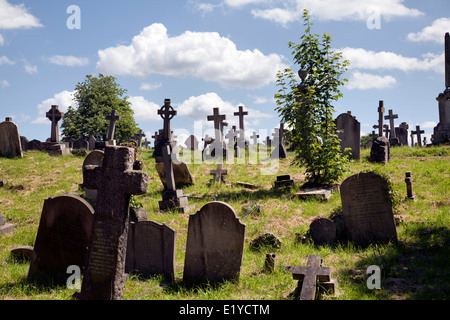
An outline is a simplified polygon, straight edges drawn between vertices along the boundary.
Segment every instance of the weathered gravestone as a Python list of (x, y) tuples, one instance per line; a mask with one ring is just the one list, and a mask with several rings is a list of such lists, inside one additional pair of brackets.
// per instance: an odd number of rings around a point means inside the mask
[(370, 162), (375, 162), (385, 164), (387, 164), (390, 158), (390, 146), (389, 141), (386, 137), (382, 136), (379, 136), (373, 140), (369, 159)]
[(210, 170), (210, 175), (214, 175), (214, 179), (211, 179), (211, 182), (219, 183), (224, 182), (222, 183), (226, 183), (226, 178), (224, 177), (228, 174), (228, 170), (227, 169), (223, 169), (223, 164), (219, 163), (218, 162), (216, 169)]
[(85, 272), (82, 283), (81, 292), (78, 297), (83, 300), (115, 300), (122, 299), (127, 241), (129, 209), (129, 203), (131, 195), (138, 195), (146, 193), (149, 176), (147, 172), (133, 170), (135, 150), (132, 148), (116, 146), (106, 146), (102, 166), (86, 166), (83, 171), (83, 183), (86, 187), (98, 190), (93, 226), (92, 236), (89, 246)]
[(225, 280), (238, 280), (240, 273), (244, 247), (246, 225), (240, 221), (232, 207), (225, 203), (216, 201), (205, 204), (197, 213), (189, 216), (186, 250), (184, 269), (183, 280), (189, 282), (215, 282)]
[(394, 220), (392, 206), (389, 189), (389, 182), (382, 176), (373, 172), (362, 172), (354, 175), (348, 178), (342, 183), (340, 187), (343, 215), (343, 219), (349, 240), (354, 242), (359, 245), (366, 246), (373, 242), (386, 243), (390, 241), (397, 242), (397, 235)]
[[(338, 137), (340, 140), (341, 153), (350, 156), (351, 159), (360, 159), (360, 124), (353, 115), (352, 117), (350, 110), (346, 113), (340, 114), (335, 121), (337, 130), (343, 130), (339, 133)], [(347, 148), (351, 148), (350, 152), (344, 150)]]
[(277, 159), (282, 158), (286, 158), (287, 156), (287, 152), (284, 145), (284, 132), (285, 132), (283, 123), (281, 123), (279, 128), (274, 128), (275, 132), (272, 134), (274, 138), (271, 144), (275, 146), (269, 158), (273, 158)]
[(60, 196), (47, 198), (44, 203), (34, 247), (35, 254), (31, 262), (28, 276), (31, 277), (42, 274), (49, 275), (59, 280), (67, 278), (67, 268), (72, 265), (77, 265), (82, 271), (84, 268), (87, 250), (91, 236), (94, 210), (90, 204), (85, 200), (78, 196), (70, 194), (66, 194)]
[(28, 139), (24, 136), (20, 136), (20, 140), (22, 151), (23, 152), (29, 151), (28, 150), (28, 143), (29, 143)]
[(0, 214), (0, 236), (6, 235), (14, 232), (14, 224), (8, 223), (6, 223), (5, 218), (5, 216)]
[(161, 211), (174, 210), (179, 211), (177, 212), (187, 213), (188, 209), (188, 201), (187, 197), (183, 196), (183, 192), (181, 189), (177, 189), (173, 169), (173, 163), (171, 157), (169, 144), (162, 147), (163, 158), (163, 162), (162, 162), (165, 175), (165, 182), (164, 189), (162, 192), (162, 201), (159, 202), (159, 207)]
[(394, 119), (398, 118), (398, 116), (397, 114), (393, 114), (393, 110), (391, 109), (390, 109), (387, 116), (383, 116), (385, 120), (389, 120), (390, 124), (389, 125), (390, 130), (389, 133), (389, 142), (391, 146), (395, 146), (400, 145), (400, 143), (399, 139), (396, 135), (395, 127), (394, 123)]
[(12, 122), (12, 118), (7, 117), (4, 122), (0, 123), (0, 157), (12, 157), (10, 158), (18, 157), (22, 157), (22, 150), (20, 137), (18, 128), (16, 124)]
[(213, 121), (214, 123), (215, 138), (210, 144), (210, 156), (215, 158), (219, 160), (224, 157), (226, 157), (227, 151), (226, 145), (223, 140), (223, 134), (224, 120), (226, 120), (226, 115), (221, 115), (219, 109), (220, 108), (213, 108), (213, 115), (206, 116), (208, 121)]
[(121, 116), (118, 115), (116, 110), (112, 110), (111, 114), (106, 116), (105, 119), (110, 121), (109, 126), (107, 138), (108, 141), (114, 140), (115, 126), (116, 121), (117, 121), (121, 120)]
[(445, 49), (445, 61), (444, 59), (445, 67), (445, 88), (443, 92), (439, 94), (436, 99), (438, 102), (439, 122), (433, 130), (433, 138), (432, 143), (436, 145), (450, 141), (450, 33), (447, 32), (444, 37)]
[(401, 146), (408, 146), (408, 133), (409, 125), (405, 122), (403, 122), (399, 125), (400, 126), (395, 128), (395, 132), (396, 136), (398, 139)]
[(322, 264), (323, 261), (321, 257), (317, 255), (309, 255), (306, 266), (291, 266), (285, 267), (285, 270), (293, 274), (294, 280), (299, 280), (298, 287), (300, 291), (299, 300), (315, 300), (317, 290), (330, 289), (335, 293), (337, 289), (337, 279), (331, 277), (331, 271), (330, 267), (323, 267)]
[(34, 139), (28, 142), (28, 150), (39, 150), (39, 151), (43, 150), (42, 142), (36, 139)]
[(286, 174), (287, 175), (281, 175), (276, 177), (276, 181), (274, 183), (274, 188), (278, 188), (289, 187), (293, 185), (294, 184), (294, 180), (291, 179), (290, 175)]
[[(94, 150), (88, 154), (85, 159), (82, 166), (82, 170), (84, 173), (85, 168), (88, 166), (101, 166), (103, 162), (104, 155), (104, 151), (100, 150)], [(87, 187), (82, 184), (81, 183), (81, 187), (85, 189), (86, 197), (94, 201), (95, 202), (97, 198), (97, 189), (92, 189)]]
[(412, 130), (411, 132), (411, 136), (414, 135), (415, 135), (417, 136), (418, 144), (421, 148), (422, 147), (422, 143), (421, 134), (425, 133), (424, 132), (424, 130), (420, 130), (420, 126), (418, 124), (415, 131)]
[(172, 108), (170, 99), (165, 99), (164, 104), (158, 111), (158, 115), (160, 115), (163, 120), (163, 128), (157, 136), (155, 132), (155, 150), (153, 155), (157, 162), (162, 162), (162, 156), (163, 158), (162, 150), (165, 145), (170, 145), (170, 152), (175, 147), (175, 143), (172, 140), (172, 136), (170, 128), (170, 121), (176, 114), (177, 116), (177, 111)]
[(130, 224), (130, 228), (128, 238), (128, 243), (126, 255), (126, 272), (132, 271), (141, 275), (148, 276), (161, 274), (170, 279), (174, 279), (175, 253), (175, 243), (176, 231), (167, 225), (152, 221), (138, 221)]
[(244, 116), (249, 114), (248, 113), (246, 110), (244, 113), (243, 109), (243, 105), (238, 107), (239, 111), (238, 112), (234, 112), (234, 115), (239, 117), (239, 129), (238, 133), (239, 133), (237, 141), (237, 146), (239, 149), (243, 149), (244, 147), (248, 145), (248, 144), (245, 140), (245, 133)]
[(315, 245), (319, 245), (332, 244), (336, 239), (336, 228), (335, 224), (332, 220), (325, 218), (318, 218), (313, 220), (310, 226), (310, 231), (311, 237)]

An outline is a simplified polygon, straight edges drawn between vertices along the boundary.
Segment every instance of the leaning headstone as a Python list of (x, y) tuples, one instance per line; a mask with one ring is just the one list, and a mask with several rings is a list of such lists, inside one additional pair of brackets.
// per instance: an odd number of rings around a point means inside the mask
[(175, 243), (176, 231), (165, 224), (161, 224), (153, 221), (139, 221), (130, 224), (126, 256), (126, 272), (132, 271), (144, 276), (148, 276), (161, 274), (170, 279), (174, 279), (175, 253)]
[(4, 122), (0, 123), (0, 157), (9, 157), (13, 158), (18, 157), (23, 157), (22, 152), (21, 141), (18, 128), (16, 124), (12, 122), (11, 118), (7, 117)]
[[(175, 188), (181, 188), (185, 186), (189, 186), (194, 184), (194, 178), (185, 162), (177, 161), (172, 161), (172, 165), (173, 173), (175, 181)], [(166, 189), (167, 187), (165, 169), (164, 162), (158, 162), (155, 167), (161, 181)]]
[[(360, 123), (356, 119), (356, 117), (352, 116), (350, 111), (339, 115), (335, 121), (337, 130), (343, 130), (339, 133), (338, 137), (340, 140), (341, 153), (350, 156), (351, 159), (360, 159)], [(344, 150), (347, 148), (351, 148), (350, 153)]]
[(83, 300), (115, 300), (122, 299), (123, 289), (127, 240), (129, 203), (131, 195), (138, 195), (143, 194), (147, 191), (149, 173), (133, 170), (135, 150), (132, 148), (116, 146), (106, 146), (102, 166), (85, 166), (83, 173), (83, 183), (86, 187), (98, 190), (93, 226), (92, 236), (89, 246), (85, 272), (83, 278), (81, 290), (79, 298)]
[(8, 223), (6, 223), (5, 218), (5, 216), (0, 214), (0, 236), (1, 236), (13, 233), (14, 231), (14, 224)]
[(55, 278), (67, 278), (66, 272), (69, 265), (74, 265), (79, 266), (83, 271), (87, 252), (87, 248), (91, 237), (94, 210), (90, 204), (81, 197), (69, 194), (47, 198), (44, 203), (34, 247), (35, 254), (31, 262), (28, 277), (45, 274)]
[(188, 198), (185, 196), (183, 196), (183, 192), (181, 189), (177, 189), (173, 169), (173, 164), (170, 151), (170, 147), (167, 143), (167, 145), (161, 147), (162, 151), (162, 155), (164, 168), (165, 178), (165, 187), (162, 193), (162, 201), (159, 202), (159, 207), (161, 211), (174, 210), (179, 211), (177, 212), (187, 213), (188, 209)]
[(450, 141), (450, 33), (448, 32), (444, 35), (445, 49), (445, 61), (444, 59), (445, 67), (445, 88), (443, 92), (439, 94), (436, 99), (438, 102), (439, 122), (433, 130), (433, 138), (432, 143), (435, 145), (443, 143)]
[(373, 242), (386, 243), (390, 241), (397, 242), (397, 235), (394, 221), (392, 205), (389, 189), (389, 182), (382, 176), (373, 172), (362, 172), (354, 175), (348, 178), (341, 184), (340, 189), (344, 222), (349, 239), (362, 246), (368, 245)]
[(24, 136), (20, 136), (20, 140), (22, 151), (24, 152), (28, 151), (28, 143), (29, 143), (28, 139)]
[(28, 142), (28, 150), (43, 150), (42, 144), (41, 141), (37, 140), (38, 139), (34, 139)]
[(238, 280), (240, 273), (244, 247), (246, 225), (240, 221), (232, 207), (226, 203), (214, 201), (206, 204), (196, 213), (189, 216), (186, 250), (184, 269), (183, 280), (189, 282), (215, 282), (225, 280)]
[(375, 162), (379, 163), (386, 164), (389, 162), (390, 156), (390, 146), (389, 141), (386, 137), (382, 136), (381, 136), (374, 139), (372, 145), (369, 160), (371, 162)]
[(315, 300), (317, 291), (323, 290), (323, 288), (330, 288), (335, 294), (338, 280), (331, 278), (331, 271), (330, 267), (323, 267), (322, 265), (323, 261), (321, 257), (317, 255), (309, 255), (306, 266), (291, 266), (285, 267), (285, 270), (293, 274), (294, 280), (299, 280), (298, 287), (300, 291), (299, 300)]

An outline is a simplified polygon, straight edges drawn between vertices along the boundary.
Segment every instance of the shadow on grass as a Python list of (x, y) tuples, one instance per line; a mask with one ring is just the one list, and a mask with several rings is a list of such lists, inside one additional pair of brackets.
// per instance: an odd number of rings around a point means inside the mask
[[(450, 299), (450, 232), (449, 227), (430, 223), (409, 223), (405, 227), (403, 238), (399, 240), (398, 244), (390, 246), (384, 253), (376, 254), (377, 246), (372, 247), (374, 254), (365, 257), (356, 262), (355, 269), (340, 271), (339, 278), (350, 279), (349, 287), (362, 295), (371, 296), (380, 299), (445, 300)], [(371, 265), (379, 266), (381, 270), (381, 289), (368, 289), (367, 284), (368, 276), (365, 271)]]

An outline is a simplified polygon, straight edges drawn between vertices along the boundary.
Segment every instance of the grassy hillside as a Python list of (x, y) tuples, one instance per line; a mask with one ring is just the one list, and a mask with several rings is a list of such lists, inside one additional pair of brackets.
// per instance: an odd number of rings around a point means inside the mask
[[(184, 194), (197, 196), (188, 200), (193, 214), (209, 201), (224, 201), (231, 205), (247, 228), (242, 268), (239, 282), (193, 288), (182, 285), (182, 276), (189, 214), (158, 212), (158, 203), (161, 199), (162, 185), (154, 167), (155, 163), (150, 151), (142, 149), (137, 157), (144, 162), (144, 168), (150, 175), (148, 193), (134, 198), (146, 209), (148, 219), (165, 223), (176, 230), (176, 277), (173, 285), (161, 285), (161, 277), (142, 278), (131, 274), (124, 288), (124, 299), (289, 299), (298, 282), (278, 267), (272, 275), (262, 272), (266, 252), (276, 252), (276, 267), (287, 265), (305, 265), (309, 254), (321, 255), (325, 266), (331, 267), (333, 277), (338, 279), (339, 293), (336, 299), (351, 300), (358, 299), (450, 299), (450, 146), (418, 148), (391, 148), (391, 161), (386, 166), (367, 162), (368, 150), (362, 150), (361, 160), (350, 164), (350, 170), (339, 182), (352, 174), (366, 170), (376, 170), (392, 179), (395, 200), (395, 211), (399, 243), (395, 245), (375, 245), (362, 249), (349, 244), (317, 247), (309, 241), (301, 241), (301, 236), (307, 231), (312, 220), (317, 217), (327, 217), (333, 212), (339, 210), (341, 204), (339, 192), (334, 192), (329, 202), (303, 201), (292, 197), (304, 180), (304, 168), (291, 166), (289, 158), (280, 160), (278, 171), (272, 175), (262, 174), (263, 164), (226, 164), (228, 185), (207, 185), (210, 179), (209, 170), (216, 167), (212, 164), (201, 163), (188, 165), (195, 179), (195, 185), (184, 188)], [(82, 181), (81, 169), (83, 158), (73, 156), (53, 157), (39, 151), (29, 151), (20, 159), (0, 158), (0, 179), (5, 183), (0, 189), (0, 213), (6, 216), (6, 221), (15, 224), (14, 234), (0, 238), (0, 299), (69, 299), (75, 290), (42, 282), (28, 282), (27, 277), (29, 262), (14, 260), (9, 251), (18, 245), (34, 245), (43, 203), (46, 198), (69, 192), (84, 193), (77, 188)], [(280, 249), (267, 248), (257, 252), (249, 250), (249, 241), (266, 231), (274, 232), (283, 242)], [(369, 290), (366, 285), (366, 269), (371, 265), (379, 265), (382, 275), (381, 290)], [(296, 183), (292, 191), (278, 192), (272, 189), (276, 175), (290, 174)], [(405, 201), (406, 189), (404, 180), (406, 170), (412, 172), (416, 201)], [(236, 180), (260, 185), (259, 190), (251, 190), (235, 185)], [(261, 205), (261, 212), (244, 209), (251, 204)], [(332, 298), (324, 295), (323, 300)]]

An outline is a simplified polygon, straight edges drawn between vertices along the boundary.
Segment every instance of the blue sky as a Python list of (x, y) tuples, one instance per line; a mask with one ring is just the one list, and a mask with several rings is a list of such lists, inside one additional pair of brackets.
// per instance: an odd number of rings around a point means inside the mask
[(277, 71), (286, 67), (299, 68), (293, 64), (288, 42), (297, 42), (304, 31), (300, 16), (303, 8), (309, 9), (314, 21), (313, 31), (318, 34), (328, 33), (333, 36), (333, 48), (341, 51), (350, 62), (350, 69), (344, 74), (349, 81), (342, 89), (344, 97), (335, 104), (336, 116), (349, 110), (360, 121), (362, 133), (370, 133), (377, 120), (378, 100), (384, 100), (386, 111), (392, 109), (399, 117), (394, 123), (407, 122), (411, 128), (420, 125), (428, 139), (439, 120), (436, 97), (444, 88), (444, 33), (450, 31), (450, 3), (446, 0), (416, 1), (386, 0), (382, 1), (332, 0), (274, 0), (106, 1), (60, 1), (0, 0), (0, 119), (10, 116), (19, 127), (19, 133), (30, 139), (46, 140), (50, 135), (50, 121), (44, 117), (52, 104), (58, 104), (63, 112), (72, 104), (71, 95), (77, 83), (84, 81), (87, 74), (114, 75), (121, 86), (126, 89), (139, 127), (147, 133), (147, 137), (162, 127), (162, 119), (155, 113), (168, 97), (178, 112), (171, 125), (181, 138), (191, 133), (204, 136), (213, 125), (205, 119), (216, 106), (226, 115), (229, 126), (237, 125), (238, 117), (232, 115), (242, 104), (249, 113), (245, 118), (248, 135), (257, 130), (263, 138), (280, 124), (273, 97), (277, 90), (275, 82)]

